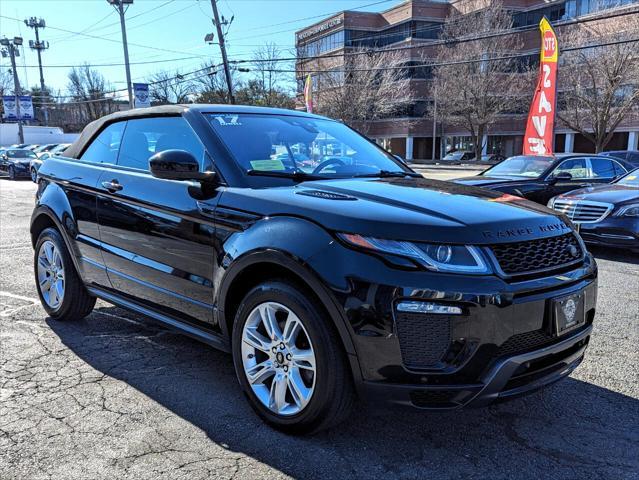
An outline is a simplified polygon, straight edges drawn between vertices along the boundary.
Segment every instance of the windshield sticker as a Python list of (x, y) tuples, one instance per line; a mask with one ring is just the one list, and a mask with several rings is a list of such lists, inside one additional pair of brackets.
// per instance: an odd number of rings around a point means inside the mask
[(250, 161), (251, 166), (254, 170), (265, 171), (281, 171), (286, 169), (282, 161), (278, 159), (270, 159), (268, 160), (258, 160)]
[(226, 115), (224, 116), (215, 116), (214, 118), (218, 121), (221, 126), (240, 126), (243, 124), (237, 120), (239, 120), (239, 116), (237, 115)]

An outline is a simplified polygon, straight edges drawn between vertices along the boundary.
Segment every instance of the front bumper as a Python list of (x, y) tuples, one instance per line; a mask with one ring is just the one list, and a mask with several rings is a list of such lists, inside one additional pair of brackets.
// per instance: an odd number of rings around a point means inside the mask
[(629, 249), (639, 251), (639, 219), (630, 217), (617, 217), (609, 216), (600, 222), (594, 223), (581, 223), (579, 232), (583, 240), (588, 244), (595, 245)]
[[(350, 360), (360, 397), (375, 403), (386, 401), (424, 408), (455, 408), (480, 405), (524, 394), (560, 379), (569, 374), (580, 362), (589, 340), (596, 307), (597, 285), (597, 266), (589, 253), (581, 263), (565, 270), (543, 273), (515, 280), (493, 275), (477, 276), (403, 270), (389, 266), (384, 260), (350, 250), (341, 255), (340, 246), (336, 244), (309, 263), (331, 288), (337, 303), (342, 308), (355, 351)], [(555, 299), (582, 293), (585, 323), (577, 329), (557, 337), (554, 311)], [(404, 302), (425, 302), (458, 307), (462, 314), (401, 314), (397, 305)]]
[(360, 392), (366, 398), (384, 402), (399, 404), (425, 409), (454, 409), (464, 407), (481, 407), (495, 402), (516, 398), (527, 394), (556, 382), (569, 375), (582, 362), (592, 331), (592, 324), (553, 345), (534, 351), (502, 359), (486, 372), (477, 383), (430, 386), (419, 384), (382, 384), (374, 382), (363, 382), (360, 386)]

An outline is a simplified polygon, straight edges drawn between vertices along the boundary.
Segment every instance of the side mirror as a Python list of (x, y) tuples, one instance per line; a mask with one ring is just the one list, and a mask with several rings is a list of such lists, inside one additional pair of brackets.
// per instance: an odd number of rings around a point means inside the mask
[(192, 154), (186, 151), (174, 149), (172, 150), (166, 150), (155, 154), (149, 159), (150, 171), (153, 176), (157, 178), (172, 180), (191, 180), (210, 183), (215, 181), (217, 176), (215, 172), (200, 172), (198, 162)]
[(560, 172), (551, 176), (550, 181), (551, 184), (555, 184), (560, 181), (568, 181), (572, 180), (572, 175), (568, 172)]

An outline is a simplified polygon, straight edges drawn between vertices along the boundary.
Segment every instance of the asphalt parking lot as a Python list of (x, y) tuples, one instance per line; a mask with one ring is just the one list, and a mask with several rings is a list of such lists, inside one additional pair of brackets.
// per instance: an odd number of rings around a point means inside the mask
[[(348, 422), (336, 429), (308, 438), (287, 437), (261, 424), (242, 397), (229, 356), (101, 301), (92, 315), (80, 322), (62, 323), (49, 320), (37, 300), (32, 270), (32, 250), (27, 230), (36, 186), (29, 181), (12, 182), (0, 177), (0, 479), (71, 479), (338, 478), (525, 479), (554, 478), (577, 479), (639, 479), (639, 256), (595, 250), (600, 267), (599, 300), (595, 329), (585, 361), (570, 378), (530, 397), (478, 410), (436, 413), (357, 406)], [(443, 178), (450, 174), (437, 171), (431, 175)]]

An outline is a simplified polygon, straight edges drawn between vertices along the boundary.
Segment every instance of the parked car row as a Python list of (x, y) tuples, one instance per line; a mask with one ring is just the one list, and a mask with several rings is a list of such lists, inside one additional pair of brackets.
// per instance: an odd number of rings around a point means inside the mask
[(639, 251), (639, 169), (629, 161), (618, 156), (606, 155), (576, 154), (572, 153), (553, 156), (519, 156), (511, 157), (489, 168), (477, 176), (455, 179), (455, 183), (492, 189), (506, 194), (531, 200), (558, 210), (572, 221), (587, 243), (626, 248)]
[(37, 174), (39, 169), (44, 161), (53, 156), (61, 155), (71, 144), (66, 143), (59, 144), (33, 145), (25, 144), (16, 144), (4, 149), (0, 149), (0, 171), (6, 172), (11, 180), (21, 177), (30, 177), (34, 183), (37, 181)]

